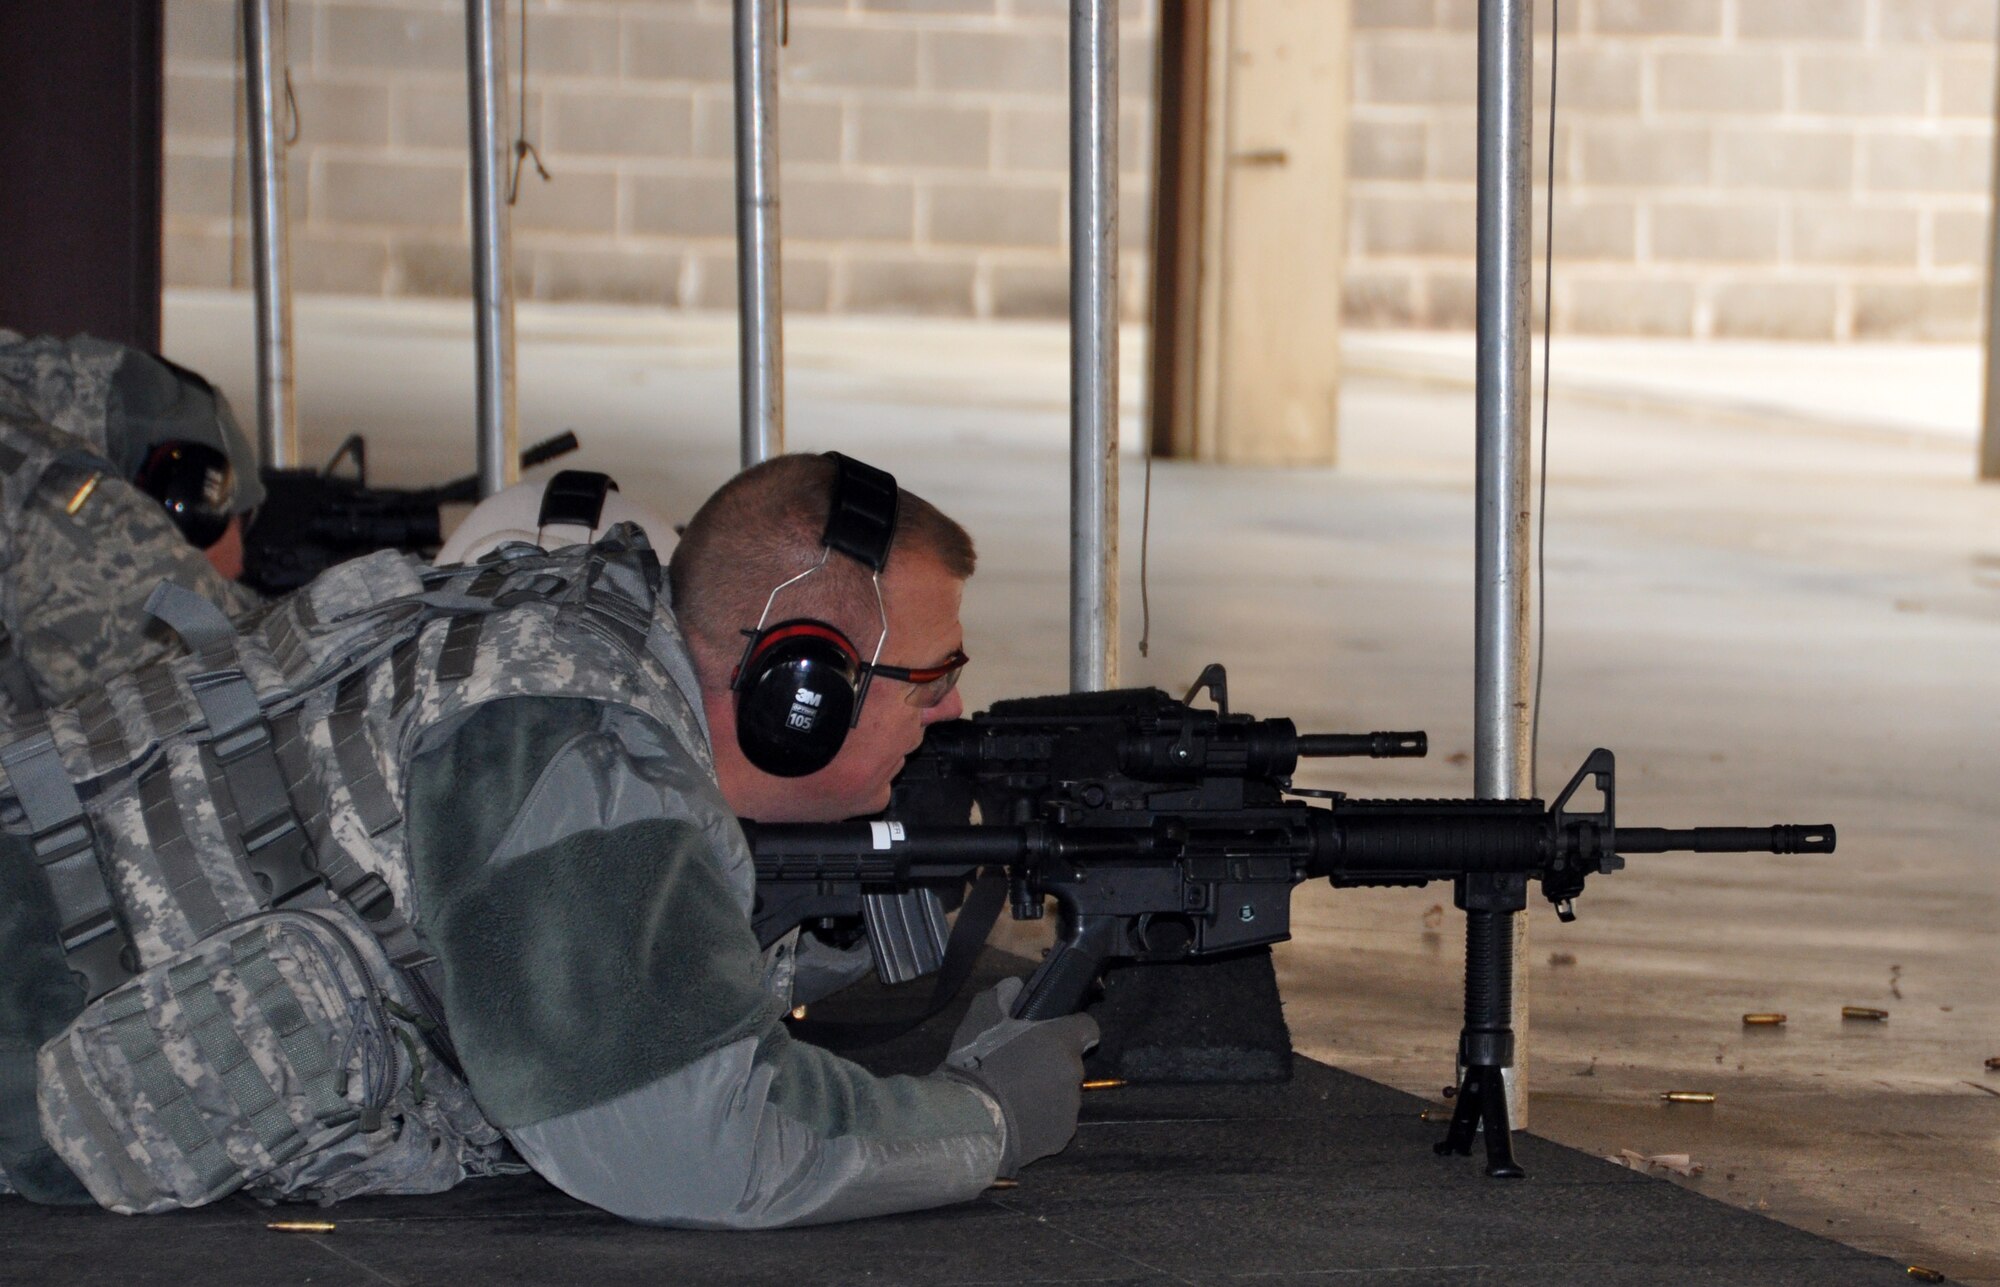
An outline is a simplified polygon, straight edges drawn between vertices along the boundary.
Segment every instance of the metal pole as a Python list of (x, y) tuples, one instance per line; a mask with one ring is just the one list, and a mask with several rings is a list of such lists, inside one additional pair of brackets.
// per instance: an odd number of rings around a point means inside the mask
[[(1475, 794), (1483, 798), (1525, 798), (1533, 793), (1530, 747), (1530, 544), (1532, 530), (1530, 424), (1530, 160), (1532, 37), (1532, 0), (1480, 0), (1478, 36), (1476, 458)], [(1512, 979), (1523, 954), (1513, 950), (1525, 926), (1516, 910), (1468, 912), (1500, 918), (1490, 941), (1504, 944), (1487, 963)], [(1526, 1122), (1518, 1073), (1507, 1084), (1516, 1127)], [(1505, 989), (1525, 1000), (1525, 989)], [(1512, 1016), (1499, 1014), (1502, 1027)]]
[(248, 142), (253, 236), (253, 263), (258, 383), (257, 416), (260, 463), (267, 468), (293, 468), (303, 463), (295, 408), (286, 188), (286, 128), (281, 118), (286, 66), (286, 36), (279, 0), (244, 0), (242, 9), (245, 43)]
[(1114, 688), (1118, 681), (1118, 510), (1117, 73), (1118, 47), (1117, 0), (1071, 0), (1070, 49), (1071, 172), (1070, 231), (1071, 244), (1072, 474), (1071, 484), (1070, 683), (1075, 692)]
[(2000, 480), (2000, 83), (1996, 83), (1996, 108), (1994, 116), (1994, 164), (1992, 176), (1992, 198), (1989, 208), (1989, 257), (1987, 267), (1985, 358), (1983, 408), (1978, 465), (1979, 479), (1987, 481)]
[(735, 0), (735, 117), (739, 310), (739, 369), (742, 464), (745, 468), (783, 452), (784, 442), (777, 79), (781, 0)]
[(490, 496), (519, 480), (518, 431), (516, 417), (514, 311), (510, 225), (506, 194), (506, 44), (501, 21), (503, 0), (467, 0), (467, 19), (471, 162), (473, 282), (477, 360), (477, 453), (480, 496)]

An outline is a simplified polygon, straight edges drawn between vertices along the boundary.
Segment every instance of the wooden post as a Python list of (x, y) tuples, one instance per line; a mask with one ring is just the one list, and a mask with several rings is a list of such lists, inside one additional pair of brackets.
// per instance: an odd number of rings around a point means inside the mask
[(1335, 462), (1349, 23), (1348, 0), (1193, 0), (1162, 10), (1151, 426), (1155, 454), (1230, 463), (1331, 465)]

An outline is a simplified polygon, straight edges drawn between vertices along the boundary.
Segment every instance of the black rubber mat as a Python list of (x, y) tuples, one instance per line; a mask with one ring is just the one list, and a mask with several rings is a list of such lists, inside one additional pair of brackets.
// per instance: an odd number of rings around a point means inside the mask
[[(1489, 1181), (1475, 1159), (1434, 1156), (1440, 1125), (1420, 1120), (1416, 1098), (1300, 1058), (1289, 1082), (1240, 1086), (1124, 1086), (1088, 1093), (1077, 1139), (1063, 1154), (1026, 1169), (1017, 1184), (956, 1207), (844, 1225), (756, 1234), (691, 1233), (633, 1227), (569, 1199), (531, 1176), (473, 1182), (438, 1197), (355, 1200), (332, 1208), (266, 1207), (238, 1197), (201, 1211), (143, 1219), (0, 1199), (0, 1281), (227, 1285), (287, 1282), (378, 1284), (474, 1283), (917, 1284), (1335, 1283), (1452, 1284), (1884, 1284), (1909, 1284), (1903, 1267), (1524, 1134), (1516, 1145), (1529, 1179)], [(952, 1011), (863, 1061), (887, 1072), (934, 1065), (954, 1017)], [(275, 1220), (330, 1220), (330, 1233), (274, 1232)], [(864, 996), (824, 1010), (880, 1011)], [(1022, 965), (995, 957), (981, 974)]]

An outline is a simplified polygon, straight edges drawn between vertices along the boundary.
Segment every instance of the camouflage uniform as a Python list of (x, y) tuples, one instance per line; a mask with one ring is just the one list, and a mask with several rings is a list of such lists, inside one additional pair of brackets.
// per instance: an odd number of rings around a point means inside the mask
[[(173, 377), (145, 354), (92, 338), (27, 340), (0, 330), (0, 723), (85, 693), (105, 679), (175, 651), (172, 636), (150, 625), (141, 605), (163, 579), (192, 590), (232, 615), (246, 613), (259, 602), (251, 590), (224, 580), (184, 538), (158, 504), (127, 481), (151, 445), (147, 435), (181, 431), (150, 423), (142, 432), (123, 415), (122, 383), (141, 374), (132, 363), (149, 363), (152, 380)], [(248, 448), (232, 423), (189, 426), (185, 437), (217, 437), (241, 454)], [(248, 481), (239, 481), (236, 506), (248, 507), (259, 493), (252, 469)]]
[[(52, 1201), (72, 1174), (104, 1205), (132, 1213), (198, 1205), (241, 1187), (266, 1198), (433, 1191), (502, 1164), (502, 1134), (537, 1170), (574, 1195), (636, 1220), (703, 1227), (751, 1227), (846, 1218), (967, 1199), (989, 1184), (1006, 1156), (1004, 1119), (991, 1096), (947, 1076), (881, 1079), (787, 1036), (788, 959), (760, 954), (749, 924), (754, 864), (715, 782), (694, 673), (668, 607), (659, 566), (636, 528), (617, 527), (600, 543), (546, 556), (518, 544), (473, 567), (426, 571), (391, 553), (337, 566), (238, 637), (163, 595), (196, 655), (114, 680), (88, 701), (49, 712), (41, 734), (0, 748), (20, 808), (0, 853), (0, 897), (18, 889), (21, 914), (0, 925), (0, 1013), (0, 1157), (23, 1192)], [(19, 1052), (39, 1046), (30, 1078), (40, 1136), (22, 1138)], [(124, 937), (141, 973), (125, 981), (112, 948)], [(74, 841), (79, 816), (94, 827), (96, 853)], [(414, 1036), (426, 1019), (443, 1027), (433, 1047)], [(90, 978), (84, 1007), (71, 972)], [(40, 1012), (17, 999), (40, 987)]]

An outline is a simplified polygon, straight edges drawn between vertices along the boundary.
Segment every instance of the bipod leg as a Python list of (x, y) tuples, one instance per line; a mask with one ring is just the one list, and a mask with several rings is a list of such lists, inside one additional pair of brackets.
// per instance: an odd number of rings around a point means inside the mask
[(1445, 1140), (1435, 1145), (1436, 1153), (1470, 1156), (1474, 1136), (1483, 1128), (1486, 1140), (1487, 1174), (1495, 1178), (1523, 1178), (1526, 1172), (1516, 1161), (1512, 1150), (1511, 1129), (1503, 1071), (1499, 1066), (1474, 1066), (1466, 1067), (1456, 1098), (1453, 1117)]
[(1435, 1147), (1438, 1154), (1470, 1155), (1474, 1135), (1483, 1129), (1486, 1135), (1487, 1175), (1497, 1178), (1524, 1178), (1525, 1171), (1514, 1159), (1504, 1070), (1515, 1062), (1515, 1042), (1511, 1028), (1513, 917), (1521, 904), (1511, 884), (1493, 890), (1489, 879), (1462, 878), (1458, 901), (1467, 913), (1465, 1025), (1459, 1042), (1458, 1063), (1463, 1070), (1448, 1136)]

